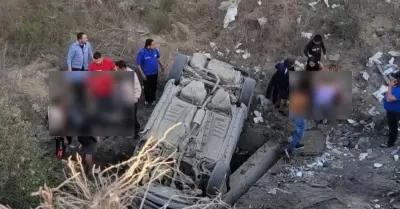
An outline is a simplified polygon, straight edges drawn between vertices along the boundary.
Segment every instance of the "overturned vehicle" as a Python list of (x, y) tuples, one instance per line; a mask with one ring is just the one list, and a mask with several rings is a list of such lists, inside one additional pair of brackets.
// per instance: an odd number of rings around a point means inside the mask
[(167, 157), (174, 153), (174, 159), (180, 171), (191, 179), (181, 179), (175, 182), (174, 178), (151, 186), (146, 196), (145, 205), (151, 208), (160, 208), (168, 202), (168, 208), (181, 208), (192, 204), (191, 200), (179, 197), (185, 195), (189, 191), (199, 196), (214, 196), (220, 192), (225, 193), (229, 190), (230, 163), (239, 139), (251, 102), (256, 82), (244, 72), (227, 63), (214, 59), (210, 59), (199, 52), (190, 57), (182, 54), (177, 54), (170, 73), (170, 78), (166, 85), (161, 98), (155, 107), (144, 129), (141, 133), (142, 137), (135, 152), (139, 151), (148, 138), (160, 139), (170, 127), (178, 123), (182, 123), (170, 132), (159, 146), (159, 152), (163, 157)]

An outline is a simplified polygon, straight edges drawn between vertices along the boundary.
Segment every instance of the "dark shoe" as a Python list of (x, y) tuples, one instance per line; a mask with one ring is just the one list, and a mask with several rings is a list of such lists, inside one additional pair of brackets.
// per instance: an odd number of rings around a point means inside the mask
[(304, 144), (300, 144), (300, 143), (296, 145), (295, 148), (296, 149), (301, 149), (305, 147), (305, 145)]
[(382, 148), (389, 148), (395, 146), (393, 145), (389, 145), (388, 143), (384, 143), (380, 145)]

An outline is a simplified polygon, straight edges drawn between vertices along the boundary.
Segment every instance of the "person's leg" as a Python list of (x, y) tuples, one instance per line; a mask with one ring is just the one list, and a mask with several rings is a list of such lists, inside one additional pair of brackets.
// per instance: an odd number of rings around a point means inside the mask
[(134, 116), (135, 130), (136, 134), (139, 130), (140, 132), (140, 127), (141, 127), (138, 121), (137, 116), (138, 103), (136, 103), (134, 107)]
[(145, 104), (148, 104), (150, 100), (150, 87), (149, 82), (150, 84), (149, 77), (151, 76), (147, 76), (147, 80), (143, 80), (144, 93), (145, 97)]
[(295, 124), (295, 132), (293, 136), (292, 135), (292, 140), (290, 144), (289, 144), (287, 148), (288, 148), (290, 152), (293, 151), (300, 142), (304, 135), (305, 131), (305, 120), (302, 119), (292, 118)]
[(382, 146), (386, 147), (390, 147), (394, 146), (394, 144), (396, 140), (398, 132), (398, 128), (397, 119), (396, 115), (398, 115), (394, 112), (391, 112), (387, 111), (387, 120), (389, 128), (389, 137), (387, 143), (382, 145)]
[(266, 98), (269, 100), (271, 100), (271, 96), (275, 95), (273, 93), (275, 85), (276, 77), (276, 72), (271, 78), (268, 84), (267, 90), (266, 93)]
[(158, 81), (158, 74), (154, 74), (156, 75), (152, 75), (151, 78), (151, 90), (150, 95), (151, 95), (150, 99), (152, 103), (153, 101), (153, 105), (156, 100), (156, 96)]

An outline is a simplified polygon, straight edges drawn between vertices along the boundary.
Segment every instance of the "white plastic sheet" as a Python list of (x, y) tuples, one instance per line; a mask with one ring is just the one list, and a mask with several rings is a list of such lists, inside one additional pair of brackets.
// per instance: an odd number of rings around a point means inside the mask
[(225, 27), (226, 29), (230, 22), (234, 21), (236, 16), (238, 13), (238, 4), (239, 4), (241, 0), (233, 0), (229, 1), (225, 1), (221, 2), (221, 4), (218, 9), (222, 10), (226, 10), (227, 11), (226, 15), (224, 19), (224, 29)]

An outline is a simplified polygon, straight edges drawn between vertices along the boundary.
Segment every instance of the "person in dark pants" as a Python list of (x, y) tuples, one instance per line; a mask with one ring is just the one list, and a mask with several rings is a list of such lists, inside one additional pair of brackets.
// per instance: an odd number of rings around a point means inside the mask
[(158, 50), (156, 49), (154, 40), (148, 38), (145, 43), (145, 47), (138, 52), (136, 59), (136, 64), (138, 65), (140, 76), (142, 77), (144, 86), (145, 102), (146, 105), (150, 104), (155, 105), (156, 93), (157, 89), (158, 73), (158, 66), (159, 64), (162, 72), (164, 72), (164, 66), (159, 62), (160, 55)]
[(76, 41), (70, 45), (68, 52), (67, 59), (68, 71), (83, 71), (88, 70), (88, 66), (90, 61), (93, 60), (93, 54), (91, 45), (88, 41), (87, 35), (80, 31), (77, 35), (77, 41)]
[(141, 95), (142, 88), (141, 87), (139, 80), (135, 71), (128, 67), (125, 61), (121, 60), (116, 62), (117, 70), (120, 71), (132, 72), (133, 80), (133, 87), (131, 86), (132, 82), (128, 80), (128, 82), (122, 82), (123, 92), (123, 98), (124, 104), (128, 105), (124, 105), (126, 112), (127, 110), (127, 115), (130, 115), (132, 105), (134, 106), (133, 109), (133, 117), (132, 119), (135, 124), (135, 138), (138, 138), (138, 133), (140, 130), (140, 125), (137, 119), (137, 115), (138, 101)]
[(315, 57), (316, 59), (316, 61), (321, 61), (322, 53), (323, 52), (325, 60), (326, 58), (326, 49), (323, 42), (322, 37), (322, 36), (318, 34), (313, 37), (313, 38), (306, 46), (304, 52), (304, 54), (308, 57), (306, 58)]
[(274, 107), (283, 108), (283, 101), (288, 99), (289, 91), (289, 71), (294, 71), (294, 68), (295, 60), (291, 58), (288, 58), (284, 60), (275, 65), (275, 67), (277, 70), (275, 73), (272, 77), (268, 85), (266, 96), (267, 99), (271, 99), (271, 94), (272, 96), (272, 103), (276, 106)]
[(399, 83), (400, 77), (400, 72), (398, 72), (391, 75), (391, 79), (388, 86), (388, 90), (385, 95), (383, 100), (385, 111), (386, 109), (387, 114), (387, 118), (389, 129), (389, 138), (387, 142), (381, 145), (381, 147), (392, 147), (394, 146), (397, 139), (398, 133), (398, 123), (400, 119), (400, 87)]
[(95, 137), (89, 136), (78, 136), (78, 140), (81, 145), (81, 150), (80, 150), (83, 156), (87, 171), (92, 172), (93, 170), (93, 155), (95, 151), (97, 141)]

